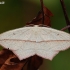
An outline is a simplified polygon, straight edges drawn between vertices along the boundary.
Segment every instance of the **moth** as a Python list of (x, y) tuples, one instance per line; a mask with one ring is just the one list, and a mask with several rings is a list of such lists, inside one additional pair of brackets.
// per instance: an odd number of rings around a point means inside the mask
[(37, 55), (43, 58), (51, 60), (53, 59), (55, 55), (59, 53), (59, 51), (62, 51), (67, 49), (70, 48), (70, 34), (69, 34), (65, 32), (61, 31), (48, 27), (42, 27), (38, 25), (33, 25), (35, 26), (28, 27), (24, 27), (8, 31), (1, 34), (0, 35), (0, 45), (4, 47), (6, 49), (8, 49), (12, 51), (19, 59), (20, 60), (22, 60), (32, 56)]

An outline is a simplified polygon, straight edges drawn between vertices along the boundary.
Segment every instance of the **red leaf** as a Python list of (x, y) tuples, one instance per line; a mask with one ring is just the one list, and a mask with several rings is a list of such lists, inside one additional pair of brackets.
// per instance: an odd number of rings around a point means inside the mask
[(44, 60), (40, 57), (36, 55), (29, 58), (30, 59), (28, 63), (28, 68), (27, 66), (28, 69), (26, 70), (38, 70), (41, 65), (42, 65), (43, 61)]
[[(53, 16), (53, 15), (49, 9), (48, 9), (44, 6), (43, 5), (44, 15), (44, 25), (51, 26), (51, 24), (50, 17)], [(43, 16), (42, 15), (42, 11), (39, 11), (38, 15), (31, 21), (25, 24), (28, 24), (26, 25), (33, 24), (38, 24), (36, 25), (41, 24), (42, 24), (42, 20)]]

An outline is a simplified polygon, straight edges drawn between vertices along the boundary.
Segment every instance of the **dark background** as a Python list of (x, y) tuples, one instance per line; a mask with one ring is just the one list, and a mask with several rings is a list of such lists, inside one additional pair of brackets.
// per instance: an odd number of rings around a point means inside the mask
[[(5, 1), (5, 4), (1, 5), (0, 3), (0, 33), (5, 32), (5, 31), (21, 27), (23, 27), (26, 23), (27, 22), (31, 20), (36, 16), (38, 12), (41, 8), (40, 4), (40, 0), (0, 0), (0, 2), (3, 1)], [(56, 55), (52, 61), (48, 60), (44, 60), (44, 64), (41, 66), (40, 70), (70, 70), (70, 49), (69, 49), (65, 51), (61, 51), (58, 55)], [(43, 0), (46, 7), (52, 12), (54, 16), (52, 18), (51, 16), (51, 21), (52, 27), (56, 29), (60, 29), (66, 26), (66, 24), (62, 9), (60, 2), (60, 0)], [(70, 16), (70, 0), (64, 0), (65, 2), (66, 7), (69, 18)]]

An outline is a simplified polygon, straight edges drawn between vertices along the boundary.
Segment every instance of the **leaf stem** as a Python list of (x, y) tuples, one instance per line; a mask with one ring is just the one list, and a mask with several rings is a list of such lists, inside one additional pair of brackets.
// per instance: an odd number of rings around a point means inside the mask
[(61, 29), (63, 31), (69, 28), (70, 28), (70, 25), (67, 26)]
[(43, 2), (43, 0), (40, 0), (41, 4), (42, 14), (43, 18), (42, 19), (42, 24), (44, 24), (44, 12), (43, 5), (44, 7)]
[[(64, 2), (64, 0), (60, 0), (62, 7), (65, 18), (67, 26), (70, 25), (70, 21), (67, 14), (66, 8)], [(70, 28), (68, 28), (69, 32), (70, 34)]]

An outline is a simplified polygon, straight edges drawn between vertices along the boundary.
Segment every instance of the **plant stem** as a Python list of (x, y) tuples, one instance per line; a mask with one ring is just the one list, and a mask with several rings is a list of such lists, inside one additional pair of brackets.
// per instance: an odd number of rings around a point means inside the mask
[(67, 26), (61, 29), (63, 31), (69, 28), (70, 28), (70, 25)]
[(42, 19), (42, 24), (44, 24), (44, 12), (43, 5), (44, 7), (43, 2), (43, 0), (40, 0), (41, 4), (42, 14), (43, 18)]
[[(62, 7), (65, 18), (67, 26), (70, 25), (70, 22), (67, 14), (66, 9), (64, 2), (64, 0), (60, 0)], [(70, 28), (68, 28), (69, 32), (70, 34)]]

